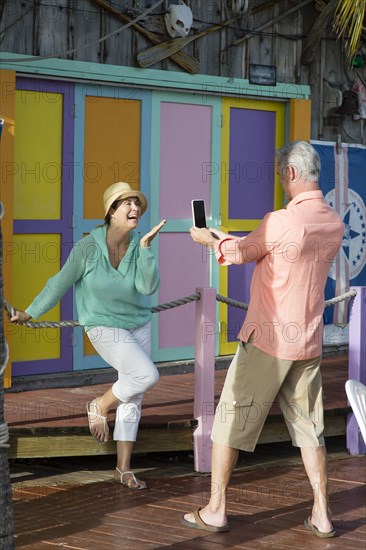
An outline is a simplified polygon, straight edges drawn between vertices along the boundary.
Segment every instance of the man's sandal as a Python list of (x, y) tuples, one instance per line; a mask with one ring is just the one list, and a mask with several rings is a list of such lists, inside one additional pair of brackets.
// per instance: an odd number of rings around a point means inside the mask
[[(126, 486), (131, 490), (141, 490), (146, 489), (148, 488), (146, 483), (144, 482), (140, 482), (136, 477), (132, 471), (127, 471), (123, 472), (117, 467), (116, 466), (116, 470), (120, 475), (120, 480), (114, 480)], [(131, 476), (132, 480), (135, 484), (136, 485), (131, 485), (126, 481), (122, 478), (127, 475)]]
[(332, 530), (328, 532), (323, 532), (318, 529), (312, 522), (311, 520), (311, 516), (308, 517), (308, 518), (304, 520), (304, 524), (306, 528), (314, 533), (317, 537), (322, 538), (332, 538), (336, 536), (336, 531), (333, 525), (332, 526)]
[[(97, 421), (102, 420), (103, 422), (103, 435), (108, 434), (109, 432), (107, 421), (107, 417), (100, 415), (97, 411), (97, 405), (95, 401), (86, 403), (86, 408), (88, 420), (89, 427), (91, 434), (98, 442), (102, 443), (106, 443), (106, 441), (100, 439), (93, 433), (93, 429)], [(89, 407), (94, 406), (94, 412), (91, 411)]]
[(180, 523), (185, 526), (191, 528), (212, 532), (216, 533), (219, 532), (224, 532), (229, 531), (229, 524), (221, 526), (215, 526), (204, 522), (200, 515), (201, 507), (193, 512), (194, 521), (187, 520), (184, 516), (180, 518)]

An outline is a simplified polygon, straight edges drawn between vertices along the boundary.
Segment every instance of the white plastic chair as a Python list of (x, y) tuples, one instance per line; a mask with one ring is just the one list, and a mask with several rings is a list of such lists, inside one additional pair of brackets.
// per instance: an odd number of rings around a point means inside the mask
[(362, 436), (366, 444), (366, 386), (360, 382), (352, 379), (346, 381), (345, 387), (346, 393), (359, 427)]

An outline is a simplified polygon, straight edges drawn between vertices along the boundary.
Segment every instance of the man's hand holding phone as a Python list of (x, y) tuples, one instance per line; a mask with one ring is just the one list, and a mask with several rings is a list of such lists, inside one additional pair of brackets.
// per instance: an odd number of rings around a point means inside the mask
[(217, 240), (210, 231), (209, 229), (205, 228), (192, 227), (190, 230), (190, 233), (193, 240), (198, 243), (211, 248), (214, 248), (215, 245), (217, 245)]
[(192, 201), (192, 212), (193, 224), (194, 226), (191, 231), (191, 235), (193, 239), (197, 242), (206, 246), (211, 246), (211, 240), (214, 245), (216, 239), (220, 239), (220, 237), (216, 234), (216, 230), (207, 229), (206, 215), (204, 199), (197, 199)]

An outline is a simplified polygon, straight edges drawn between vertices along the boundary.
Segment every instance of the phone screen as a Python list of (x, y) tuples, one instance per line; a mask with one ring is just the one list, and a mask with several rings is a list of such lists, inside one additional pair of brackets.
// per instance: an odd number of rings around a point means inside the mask
[(194, 226), (199, 228), (203, 228), (207, 227), (205, 211), (205, 204), (203, 200), (192, 200), (192, 204), (193, 222)]

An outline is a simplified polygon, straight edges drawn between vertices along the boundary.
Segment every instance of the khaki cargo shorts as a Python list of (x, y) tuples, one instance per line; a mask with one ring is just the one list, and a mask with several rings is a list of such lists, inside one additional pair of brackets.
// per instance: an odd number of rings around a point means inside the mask
[(306, 360), (282, 360), (263, 352), (250, 343), (240, 342), (236, 353), (229, 368), (220, 400), (216, 410), (211, 439), (215, 442), (232, 448), (253, 452), (270, 409), (275, 410), (277, 405), (280, 407), (294, 446), (301, 447), (315, 447), (324, 445), (323, 433), (324, 429), (322, 389), (322, 383), (320, 370), (321, 356)]

